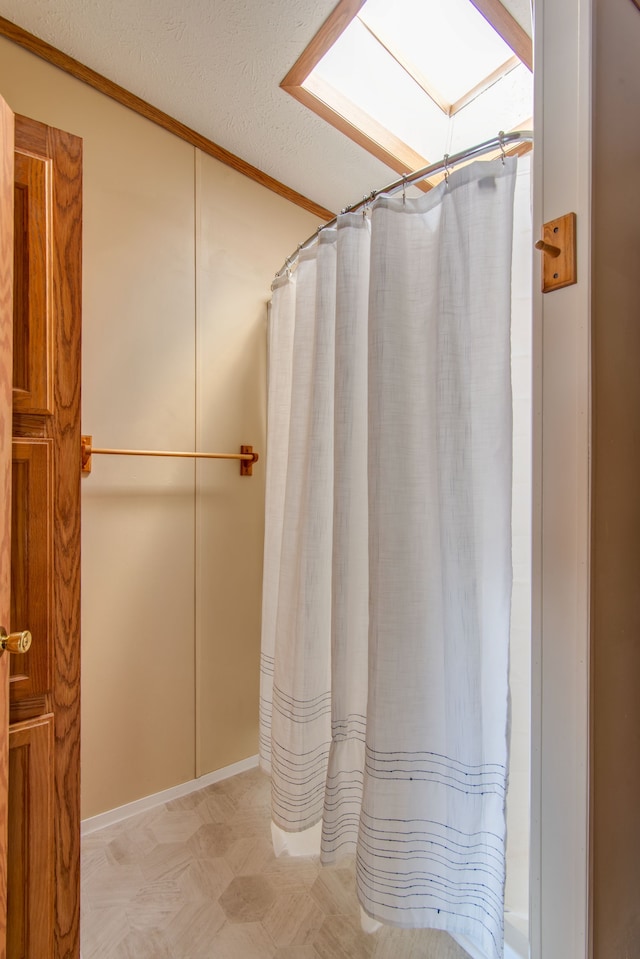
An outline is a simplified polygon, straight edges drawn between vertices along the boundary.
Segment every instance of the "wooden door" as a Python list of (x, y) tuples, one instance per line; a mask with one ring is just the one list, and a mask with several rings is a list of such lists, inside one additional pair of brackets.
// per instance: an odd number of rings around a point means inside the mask
[(13, 447), (11, 493), (11, 630), (30, 629), (34, 643), (25, 655), (10, 660), (7, 959), (77, 959), (79, 953), (79, 721), (80, 606), (80, 346), (82, 142), (78, 138), (22, 117), (15, 117), (13, 332)]
[[(13, 253), (13, 198), (14, 182), (13, 165), (14, 117), (5, 102), (0, 97), (0, 495), (0, 624), (5, 626), (9, 623), (10, 603), (10, 532), (11, 429), (12, 339), (13, 317), (12, 297)], [(0, 656), (0, 959), (6, 959), (7, 874), (7, 844), (8, 704), (8, 655), (4, 654)]]

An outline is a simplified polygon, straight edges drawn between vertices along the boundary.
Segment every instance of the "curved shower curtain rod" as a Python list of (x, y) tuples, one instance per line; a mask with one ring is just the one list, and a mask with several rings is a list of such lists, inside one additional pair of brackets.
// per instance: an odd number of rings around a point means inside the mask
[[(527, 130), (506, 132), (501, 131), (498, 135), (471, 148), (452, 155), (445, 154), (442, 160), (411, 173), (406, 174), (380, 190), (375, 190), (356, 203), (343, 209), (340, 214), (354, 212), (371, 203), (378, 195), (389, 195), (400, 189), (443, 171), (447, 176), (452, 168), (459, 163), (499, 149), (506, 155), (505, 146), (515, 143), (533, 143), (533, 132)], [(321, 231), (335, 225), (338, 220), (337, 216), (321, 226), (311, 236), (307, 238), (285, 262), (276, 275), (276, 279), (294, 266), (301, 251), (307, 248), (316, 238)]]

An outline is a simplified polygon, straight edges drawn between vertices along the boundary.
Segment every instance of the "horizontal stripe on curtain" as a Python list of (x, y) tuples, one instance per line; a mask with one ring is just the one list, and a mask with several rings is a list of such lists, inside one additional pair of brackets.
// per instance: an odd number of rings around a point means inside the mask
[(274, 283), (270, 322), (267, 487), (261, 693), (261, 759), (272, 776), (273, 822), (284, 831), (297, 834), (321, 822), (323, 862), (355, 851), (358, 893), (363, 908), (370, 917), (394, 926), (439, 928), (469, 939), (487, 958), (502, 956), (507, 766), (507, 681), (511, 580), (512, 409), (510, 371), (511, 259), (516, 158), (469, 164), (420, 199), (378, 197), (369, 217), (346, 213), (300, 256), (296, 272)]

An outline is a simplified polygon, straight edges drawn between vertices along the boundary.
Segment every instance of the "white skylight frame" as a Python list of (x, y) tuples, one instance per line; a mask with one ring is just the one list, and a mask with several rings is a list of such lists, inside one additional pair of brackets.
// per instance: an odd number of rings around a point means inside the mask
[[(437, 82), (422, 73), (400, 47), (402, 30), (386, 15), (391, 6), (378, 0), (340, 0), (334, 11), (281, 83), (282, 88), (399, 173), (411, 172), (442, 156), (496, 134), (498, 126), (508, 129), (532, 125), (526, 91), (532, 64), (532, 47), (530, 38), (499, 0), (446, 0), (446, 5), (464, 3), (490, 32), (494, 49), (486, 62), (491, 68), (488, 74), (480, 76), (470, 89), (439, 90)], [(339, 47), (345, 47), (347, 64), (356, 57), (356, 41), (350, 39), (349, 31), (358, 36), (358, 50), (377, 50), (385, 55), (387, 61), (379, 60), (376, 72), (391, 77), (401, 93), (393, 100), (393, 109), (384, 105), (386, 97), (375, 94), (376, 73), (370, 85), (375, 96), (365, 97), (367, 85), (360, 82), (355, 69), (341, 90), (331, 81), (321, 61), (338, 61)], [(489, 130), (478, 121), (483, 100), (491, 104), (495, 121)], [(438, 12), (436, 8), (433, 18), (433, 30), (439, 39), (446, 27), (435, 22)], [(431, 141), (415, 133), (427, 129), (438, 133)], [(426, 24), (418, 24), (414, 32), (424, 39)], [(499, 105), (501, 92), (512, 113)], [(435, 59), (436, 44), (431, 47), (431, 61)], [(461, 27), (458, 40), (462, 43), (465, 36)], [(457, 10), (456, 31), (462, 18)], [(421, 45), (413, 47), (417, 58)], [(399, 5), (391, 5), (395, 15)], [(467, 28), (477, 30), (477, 23)]]

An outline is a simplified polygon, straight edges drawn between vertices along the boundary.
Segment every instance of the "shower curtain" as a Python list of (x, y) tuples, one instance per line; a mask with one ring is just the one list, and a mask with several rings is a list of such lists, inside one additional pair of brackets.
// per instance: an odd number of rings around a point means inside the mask
[(286, 834), (321, 829), (321, 857), (326, 864), (355, 852), (358, 897), (367, 916), (393, 926), (438, 928), (471, 941), (479, 955), (502, 956), (507, 766), (508, 651), (511, 587), (512, 412), (510, 370), (511, 261), (516, 158), (470, 163), (419, 199), (379, 196), (368, 215), (347, 212), (300, 254), (297, 269), (274, 282), (269, 331), (268, 443), (261, 683), (261, 764), (272, 776), (272, 818)]

